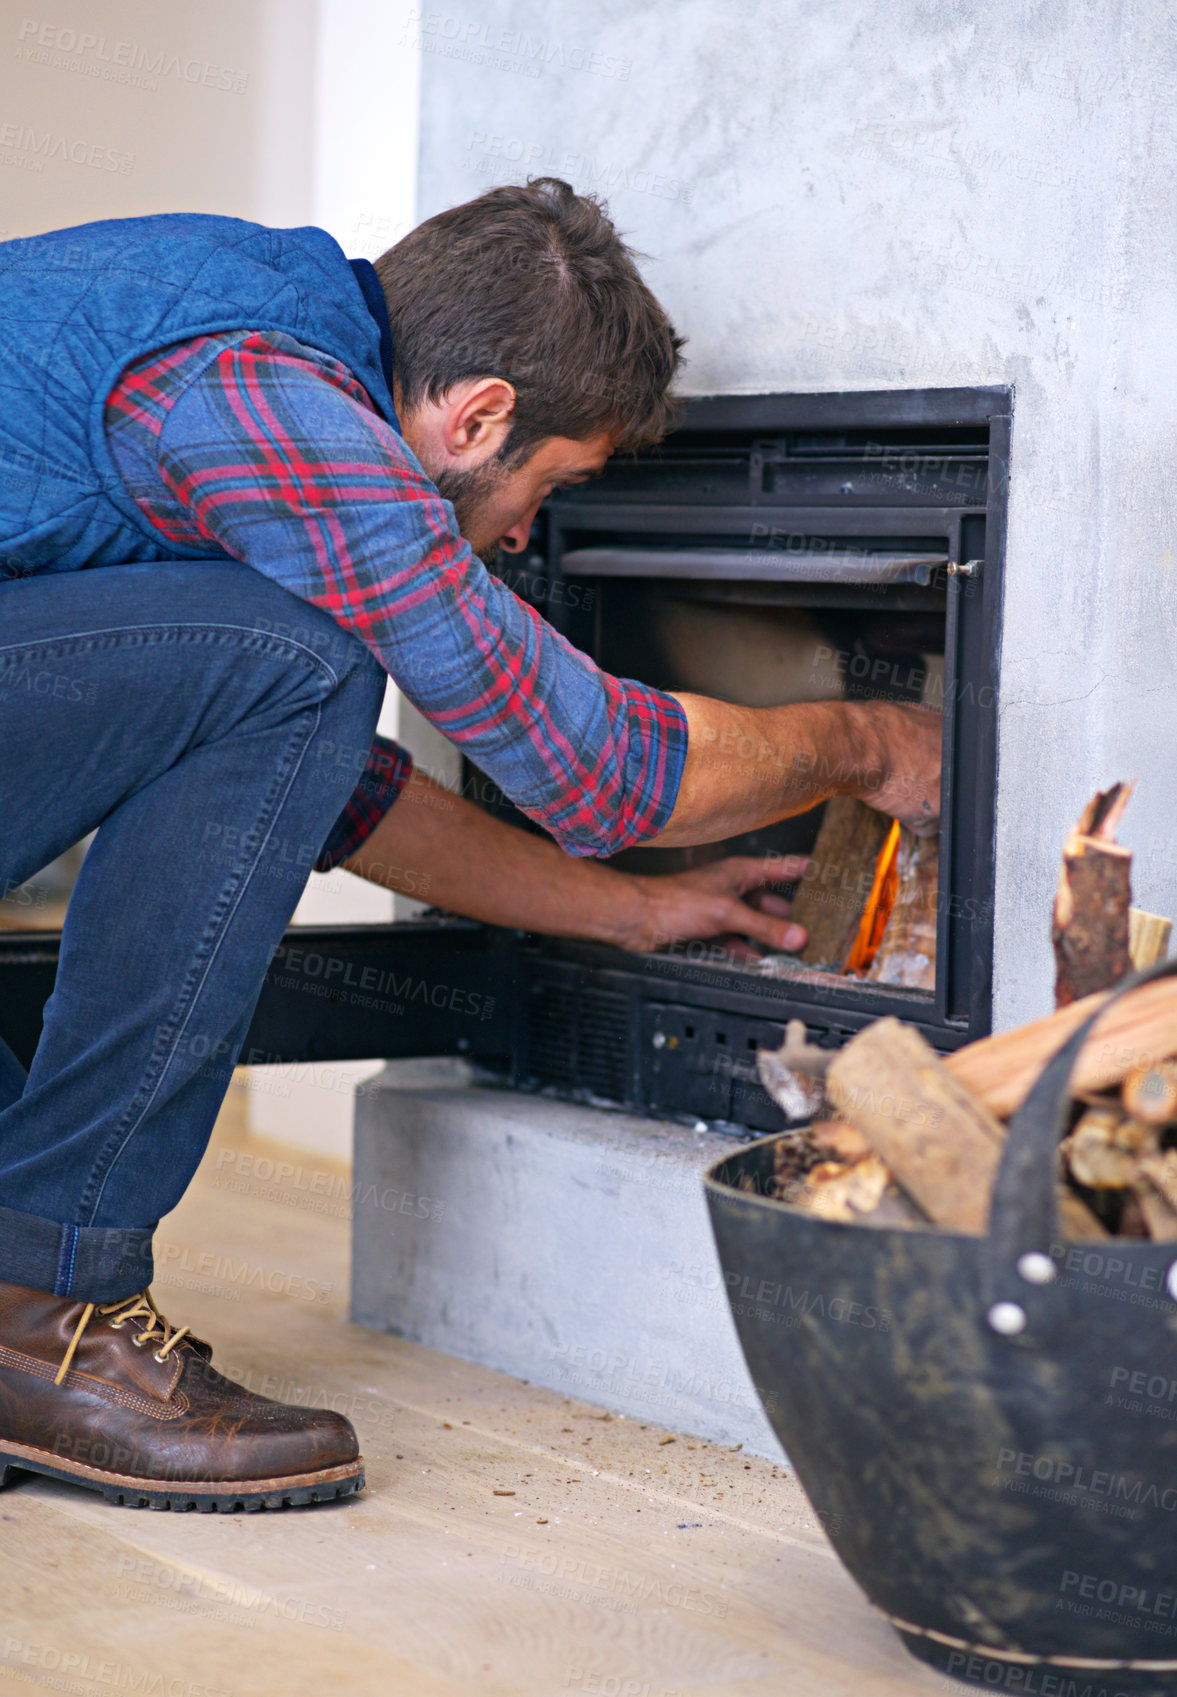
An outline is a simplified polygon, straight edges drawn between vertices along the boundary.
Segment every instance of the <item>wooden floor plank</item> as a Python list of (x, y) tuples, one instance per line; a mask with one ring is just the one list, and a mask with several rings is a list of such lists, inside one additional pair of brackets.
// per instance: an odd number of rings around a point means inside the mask
[(184, 1516), (117, 1509), (74, 1487), (29, 1477), (0, 1495), (0, 1691), (66, 1690), (96, 1697), (115, 1689), (184, 1697), (284, 1694), (534, 1697), (636, 1691), (647, 1697), (706, 1692), (707, 1697), (889, 1697), (944, 1688), (907, 1656), (840, 1567), (796, 1482), (783, 1466), (633, 1420), (346, 1323), (346, 1172), (328, 1163), (251, 1141), (242, 1130), (235, 1091), (196, 1184), (160, 1230), (160, 1306), (214, 1343), (216, 1364), (263, 1394), (341, 1409), (360, 1430), (370, 1481), (363, 1497), (323, 1508), (256, 1516)]

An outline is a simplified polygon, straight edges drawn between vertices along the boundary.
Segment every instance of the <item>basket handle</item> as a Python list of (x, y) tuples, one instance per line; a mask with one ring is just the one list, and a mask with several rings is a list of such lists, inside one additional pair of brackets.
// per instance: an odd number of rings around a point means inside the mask
[[(1142, 985), (1177, 974), (1177, 959), (1124, 978), (1097, 1010), (1078, 1027), (1050, 1059), (1009, 1126), (1007, 1141), (994, 1184), (990, 1212), (985, 1292), (992, 1329), (1029, 1343), (1052, 1319), (1060, 1317), (1064, 1304), (1054, 1273), (1061, 1236), (1056, 1194), (1057, 1151), (1070, 1105), (1069, 1084), (1079, 1053), (1092, 1029), (1110, 1005)], [(1025, 1323), (1019, 1326), (1015, 1309), (1022, 1312)], [(994, 1315), (995, 1306), (1007, 1312)]]

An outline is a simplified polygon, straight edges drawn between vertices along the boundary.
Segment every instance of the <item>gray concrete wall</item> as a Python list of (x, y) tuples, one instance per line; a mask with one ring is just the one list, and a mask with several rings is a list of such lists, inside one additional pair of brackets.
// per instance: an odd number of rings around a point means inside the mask
[[(774, 1456), (781, 1454), (743, 1361), (713, 1240), (702, 1184), (703, 1169), (737, 1145), (733, 1139), (498, 1089), (468, 1087), (468, 1070), (455, 1061), (394, 1062), (357, 1094), (352, 1307), (353, 1319), (645, 1421)], [(782, 1326), (794, 1322), (791, 1291), (782, 1298), (779, 1285), (773, 1315)]]
[(1155, 911), (1177, 913), (1177, 837), (1171, 779), (1177, 700), (1174, 672), (1177, 365), (1173, 185), (1177, 178), (1177, 32), (1166, 0), (1064, 0), (1007, 8), (970, 0), (740, 0), (446, 0), (405, 10), (407, 35), (423, 53), (419, 215), (468, 198), (490, 183), (551, 171), (604, 194), (689, 344), (689, 393), (1013, 383), (1016, 397), (1000, 734), (996, 1018), (1003, 1027), (1049, 1007), (1048, 909), (1063, 835), (1090, 791), (1116, 777), (1140, 775), (1123, 837), (1136, 852), (1136, 900)]

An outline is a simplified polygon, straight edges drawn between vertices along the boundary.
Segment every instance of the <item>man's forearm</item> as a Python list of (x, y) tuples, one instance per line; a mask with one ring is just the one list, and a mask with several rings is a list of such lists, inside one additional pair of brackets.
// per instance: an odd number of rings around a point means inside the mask
[(802, 703), (774, 708), (746, 708), (696, 695), (675, 695), (687, 716), (689, 731), (688, 755), (674, 811), (655, 845), (666, 846), (722, 840), (805, 811), (839, 793), (852, 795), (919, 828), (934, 825), (939, 811), (939, 718), (923, 710), (894, 704), (833, 701)]
[(549, 840), (500, 822), (416, 772), (364, 845), (343, 864), (368, 880), (476, 919), (551, 935), (605, 941), (636, 952), (662, 948), (677, 940), (720, 937), (746, 938), (773, 949), (800, 949), (807, 933), (789, 921), (789, 904), (770, 889), (796, 881), (806, 868), (804, 857), (727, 858), (675, 875), (653, 877), (626, 873), (593, 861), (569, 857)]
[(507, 825), (415, 770), (403, 792), (359, 850), (342, 864), (349, 870), (378, 884), (472, 918), (556, 936), (588, 937), (627, 946), (643, 927), (646, 896), (642, 882), (589, 860), (569, 858), (550, 839)]

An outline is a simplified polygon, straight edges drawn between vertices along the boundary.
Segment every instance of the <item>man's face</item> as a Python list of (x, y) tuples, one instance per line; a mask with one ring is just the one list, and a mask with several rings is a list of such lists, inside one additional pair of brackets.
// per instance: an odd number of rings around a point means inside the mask
[(462, 534), (486, 565), (492, 564), (501, 549), (514, 554), (525, 549), (539, 504), (556, 487), (580, 483), (599, 474), (612, 451), (612, 436), (607, 432), (585, 441), (559, 437), (546, 438), (523, 464), (507, 471), (498, 457), (474, 469), (441, 468), (432, 474), (440, 492), (453, 503)]

